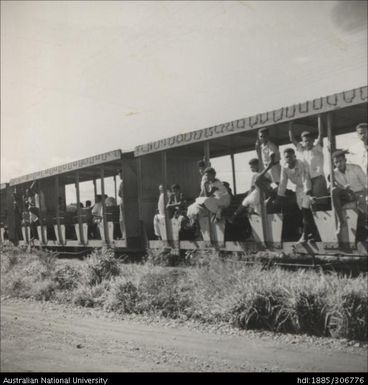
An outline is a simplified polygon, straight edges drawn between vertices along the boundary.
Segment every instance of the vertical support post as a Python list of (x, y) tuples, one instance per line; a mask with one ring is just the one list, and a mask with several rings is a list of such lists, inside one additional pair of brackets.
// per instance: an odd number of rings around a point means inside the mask
[(235, 154), (231, 153), (231, 159), (232, 171), (233, 187), (234, 191), (234, 195), (236, 195), (237, 194), (236, 183), (235, 165), (234, 155)]
[(21, 207), (22, 211), (22, 214), (25, 210), (25, 190), (23, 185), (21, 188), (22, 203)]
[(171, 239), (171, 232), (169, 228), (169, 222), (168, 211), (166, 207), (167, 203), (167, 155), (166, 151), (162, 151), (161, 153), (162, 169), (162, 174), (164, 189), (164, 196), (165, 216), (165, 226), (166, 236), (168, 244), (170, 243)]
[(143, 202), (143, 188), (142, 169), (142, 158), (139, 156), (137, 159), (137, 164), (138, 184), (138, 194), (139, 212), (139, 216), (140, 220), (143, 220), (143, 206), (142, 208)]
[(334, 205), (334, 203), (332, 197), (332, 191), (334, 187), (335, 182), (334, 171), (334, 167), (333, 163), (332, 154), (335, 150), (336, 146), (336, 141), (334, 136), (332, 132), (332, 116), (331, 112), (327, 112), (327, 126), (328, 148), (329, 157), (330, 173), (330, 186), (331, 204), (333, 215), (335, 219), (335, 229), (337, 225), (336, 211)]
[(109, 242), (107, 225), (106, 216), (105, 194), (104, 177), (104, 165), (101, 165), (101, 186), (102, 206), (102, 216), (103, 226), (105, 238), (105, 243), (108, 244)]
[[(121, 164), (121, 168), (122, 178), (121, 183), (123, 183), (123, 189), (122, 196), (120, 196), (121, 202), (121, 204), (119, 208), (120, 212), (119, 218), (120, 220), (120, 224), (119, 222), (121, 232), (122, 234), (122, 239), (125, 239), (127, 242), (127, 229), (126, 224), (127, 224), (126, 220), (125, 209), (126, 208), (125, 203), (127, 195), (126, 186), (127, 186), (126, 182), (125, 173), (124, 162), (122, 159)], [(116, 176), (115, 178), (115, 184), (116, 182)], [(115, 185), (115, 190), (116, 188), (116, 183)], [(116, 194), (116, 189), (115, 192)]]
[(204, 157), (206, 164), (207, 168), (210, 164), (210, 145), (209, 141), (205, 141), (204, 144)]
[(317, 119), (318, 128), (321, 133), (323, 129), (323, 127), (322, 114), (318, 114)]
[(115, 200), (117, 203), (117, 185), (116, 176), (115, 174), (113, 178), (114, 182), (114, 190)]
[[(26, 210), (25, 205), (25, 190), (23, 185), (21, 189), (22, 203), (21, 207), (22, 211), (22, 219), (24, 226), (23, 225), (25, 232), (24, 230), (25, 235), (25, 239), (22, 240), (28, 244), (29, 241), (28, 236), (27, 226), (26, 225), (27, 221), (25, 221), (24, 214)], [(28, 217), (27, 219), (29, 219), (29, 214)]]
[(57, 174), (55, 177), (55, 190), (56, 208), (56, 220), (58, 237), (61, 245), (63, 244), (62, 240), (62, 236), (60, 220), (59, 198), (59, 177)]
[[(46, 244), (46, 240), (44, 234), (44, 227), (43, 214), (44, 212), (43, 201), (41, 197), (43, 195), (41, 181), (39, 181), (37, 182), (38, 186), (39, 204), (39, 219), (41, 230), (41, 238), (42, 244)], [(42, 195), (41, 194), (42, 192)]]
[(94, 200), (97, 194), (97, 192), (96, 179), (93, 179), (94, 191)]
[[(209, 141), (205, 141), (204, 144), (204, 156), (207, 168), (210, 164), (210, 145)], [(208, 218), (208, 222), (210, 238), (211, 244), (213, 241), (213, 235), (211, 219), (211, 215), (209, 215)]]
[[(269, 233), (267, 223), (267, 214), (265, 204), (264, 194), (262, 190), (260, 190), (260, 206), (261, 214), (262, 226), (264, 237), (264, 243), (267, 248), (267, 242), (269, 238)], [(260, 146), (257, 150), (257, 155), (259, 160), (260, 170), (263, 170), (264, 168)]]
[(80, 234), (80, 241), (83, 246), (85, 243), (83, 231), (83, 228), (81, 215), (80, 198), (80, 190), (79, 186), (80, 178), (79, 170), (76, 171), (75, 180), (76, 193), (77, 205), (77, 210), (79, 234)]
[(141, 231), (142, 241), (146, 249), (148, 246), (148, 237), (146, 232), (145, 225), (143, 219), (143, 189), (142, 168), (142, 159), (140, 156), (136, 158), (137, 160), (137, 174), (138, 180), (137, 178), (138, 186), (138, 203), (139, 219), (141, 226)]

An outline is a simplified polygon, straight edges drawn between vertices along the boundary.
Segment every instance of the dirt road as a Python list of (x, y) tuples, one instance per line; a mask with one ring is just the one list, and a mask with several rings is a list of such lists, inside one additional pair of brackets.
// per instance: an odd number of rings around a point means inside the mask
[(10, 299), (4, 299), (1, 304), (1, 371), (86, 372), (104, 372), (201, 371), (289, 371), (367, 371), (367, 353), (364, 348), (334, 349), (328, 346), (305, 343), (281, 342), (269, 335), (264, 336), (253, 333), (249, 336), (245, 333), (234, 335), (224, 335), (196, 330), (192, 330), (184, 326), (170, 327), (158, 324), (150, 325), (140, 321), (112, 319), (101, 313), (85, 310), (73, 310), (71, 307)]

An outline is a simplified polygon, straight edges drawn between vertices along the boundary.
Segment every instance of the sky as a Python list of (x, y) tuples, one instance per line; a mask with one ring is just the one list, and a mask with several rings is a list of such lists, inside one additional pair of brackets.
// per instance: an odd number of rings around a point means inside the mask
[(363, 1), (212, 1), (111, 1), (1, 1), (1, 181), (115, 149), (133, 150), (136, 145), (233, 120), (345, 90), (367, 85), (367, 3)]

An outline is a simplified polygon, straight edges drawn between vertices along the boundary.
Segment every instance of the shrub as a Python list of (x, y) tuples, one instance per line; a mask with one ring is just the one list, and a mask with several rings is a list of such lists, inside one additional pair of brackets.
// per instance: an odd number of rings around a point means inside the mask
[(161, 251), (157, 251), (149, 250), (146, 257), (146, 262), (155, 266), (172, 267), (177, 266), (184, 263), (184, 258), (180, 257), (181, 256), (173, 253), (172, 254), (172, 250), (168, 248)]
[(111, 278), (120, 274), (120, 268), (118, 262), (114, 255), (114, 252), (108, 250), (103, 252), (99, 251), (93, 252), (86, 260), (86, 278), (89, 284), (92, 285), (98, 284), (105, 280), (111, 279)]
[(119, 313), (132, 313), (136, 311), (136, 306), (138, 298), (138, 291), (135, 285), (130, 281), (121, 278), (115, 281), (111, 286), (110, 292), (105, 304), (105, 309), (111, 311), (115, 311)]
[(77, 305), (85, 307), (101, 307), (105, 303), (107, 295), (109, 288), (109, 281), (102, 281), (100, 284), (92, 285), (80, 284), (73, 292), (72, 302)]
[(32, 287), (32, 297), (36, 299), (37, 300), (41, 300), (48, 301), (54, 298), (57, 287), (57, 286), (53, 280), (49, 279), (38, 282), (36, 282)]
[(18, 264), (20, 260), (22, 255), (22, 251), (19, 249), (15, 247), (8, 247), (2, 246), (0, 251), (1, 259), (1, 273), (5, 273), (12, 269), (14, 266)]
[(27, 298), (31, 296), (32, 281), (21, 272), (17, 271), (12, 271), (7, 274), (7, 276), (2, 278), (1, 281), (2, 294), (6, 294), (14, 297), (18, 297)]
[(60, 267), (55, 270), (54, 277), (55, 282), (60, 290), (71, 290), (77, 287), (79, 282), (80, 282), (81, 277), (81, 273), (70, 265), (65, 265), (61, 267)]

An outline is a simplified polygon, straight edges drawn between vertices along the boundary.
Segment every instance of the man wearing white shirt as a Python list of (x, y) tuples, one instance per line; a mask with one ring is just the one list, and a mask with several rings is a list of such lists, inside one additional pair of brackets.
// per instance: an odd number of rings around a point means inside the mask
[(364, 215), (366, 215), (367, 178), (362, 169), (359, 165), (347, 163), (345, 155), (346, 152), (342, 150), (336, 150), (332, 156), (335, 168), (334, 171), (335, 185), (332, 192), (332, 197), (338, 220), (337, 234), (341, 234), (341, 229), (346, 226), (346, 220), (342, 212), (343, 205), (350, 202), (356, 202), (358, 210)]
[(349, 154), (349, 159), (350, 163), (354, 163), (360, 165), (361, 165), (364, 173), (367, 174), (367, 140), (368, 136), (367, 131), (368, 131), (367, 127), (367, 123), (361, 123), (357, 125), (356, 130), (358, 138), (355, 144), (351, 146), (348, 150)]
[(301, 142), (298, 142), (295, 138), (292, 125), (290, 123), (289, 132), (290, 141), (295, 145), (298, 157), (304, 162), (307, 167), (311, 180), (312, 187), (311, 188), (311, 195), (315, 197), (320, 197), (328, 195), (327, 185), (324, 173), (323, 139), (322, 129), (319, 125), (318, 133), (318, 137), (314, 142), (311, 132), (307, 131), (302, 132), (301, 137)]
[(285, 194), (288, 181), (292, 182), (296, 187), (296, 198), (298, 206), (302, 213), (303, 221), (303, 233), (298, 243), (303, 243), (307, 241), (309, 237), (315, 239), (318, 235), (310, 208), (311, 202), (311, 187), (312, 187), (309, 173), (304, 162), (296, 158), (295, 151), (291, 148), (284, 149), (284, 157), (285, 163), (281, 167), (281, 172), (280, 183), (278, 189), (278, 197), (282, 198), (285, 202)]

